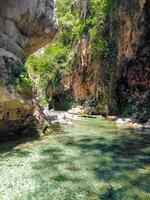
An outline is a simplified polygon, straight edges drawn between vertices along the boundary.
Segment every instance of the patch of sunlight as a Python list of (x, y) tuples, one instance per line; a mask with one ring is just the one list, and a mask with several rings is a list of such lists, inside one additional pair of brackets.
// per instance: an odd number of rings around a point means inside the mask
[(19, 145), (15, 148), (10, 148), (9, 144), (5, 146), (5, 149), (0, 148), (0, 186), (0, 200), (74, 200), (146, 200), (150, 199), (149, 176), (150, 164), (148, 156), (150, 152), (149, 145), (150, 134), (142, 132), (136, 133), (130, 130), (125, 130), (117, 129), (113, 123), (108, 121), (96, 119), (84, 119), (74, 122), (74, 125), (63, 125), (57, 129), (55, 134), (48, 136), (41, 140), (29, 142), (23, 145)]

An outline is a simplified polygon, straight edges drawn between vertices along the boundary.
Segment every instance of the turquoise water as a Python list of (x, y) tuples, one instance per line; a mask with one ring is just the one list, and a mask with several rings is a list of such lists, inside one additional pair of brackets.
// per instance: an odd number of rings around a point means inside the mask
[(40, 140), (28, 141), (19, 141), (23, 143), (21, 144), (8, 143), (0, 147), (0, 200), (150, 200), (150, 133), (148, 133), (117, 129), (113, 123), (108, 121), (104, 121), (97, 119), (84, 119), (74, 122), (74, 125), (64, 125), (57, 129), (55, 133)]

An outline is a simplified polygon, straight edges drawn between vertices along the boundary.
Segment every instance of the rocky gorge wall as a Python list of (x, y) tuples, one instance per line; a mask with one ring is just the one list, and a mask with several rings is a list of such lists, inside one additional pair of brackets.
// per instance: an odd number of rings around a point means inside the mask
[(21, 0), (0, 0), (0, 139), (7, 135), (8, 136), (14, 137), (15, 134), (27, 133), (27, 130), (30, 126), (30, 131), (36, 128), (34, 126), (34, 121), (36, 121), (34, 114), (34, 109), (32, 100), (32, 96), (27, 95), (26, 97), (17, 93), (15, 85), (13, 83), (15, 78), (18, 78), (20, 75), (20, 71), (22, 71), (24, 62), (29, 55), (50, 42), (51, 42), (55, 35), (57, 30), (57, 21), (55, 15), (55, 5), (53, 0), (25, 0), (27, 1)]
[[(97, 41), (102, 39), (107, 43), (107, 47), (103, 49), (102, 53), (94, 55), (91, 50), (92, 42), (90, 35), (91, 24), (85, 25), (86, 20), (91, 19), (91, 7), (90, 0), (75, 1), (72, 8), (73, 10), (76, 6), (79, 13), (79, 17), (81, 24), (84, 28), (80, 37), (71, 43), (71, 48), (75, 49), (75, 59), (71, 65), (71, 70), (68, 76), (64, 76), (62, 68), (62, 86), (68, 87), (56, 87), (56, 90), (51, 91), (52, 87), (48, 87), (48, 91), (56, 96), (56, 106), (59, 108), (63, 98), (65, 103), (66, 97), (71, 97), (71, 101), (80, 102), (91, 101), (96, 108), (97, 112), (104, 114), (116, 114), (118, 115), (123, 113), (127, 116), (133, 114), (135, 118), (139, 119), (144, 122), (150, 118), (150, 36), (150, 27), (149, 23), (150, 19), (150, 2), (147, 0), (134, 0), (130, 1), (118, 0), (110, 1), (111, 5), (103, 23), (103, 29), (97, 36)], [(32, 92), (28, 86), (26, 88), (27, 92), (18, 93), (18, 89), (14, 83), (20, 76), (22, 72), (24, 63), (29, 55), (53, 40), (57, 30), (57, 21), (55, 15), (55, 5), (53, 0), (35, 0), (31, 1), (17, 0), (0, 0), (0, 98), (0, 139), (8, 136), (13, 137), (18, 134), (26, 134), (30, 132), (36, 132), (36, 121), (41, 119), (40, 114), (32, 98)]]
[[(133, 99), (133, 100), (137, 100), (143, 94), (150, 91), (150, 36), (149, 38), (150, 30), (150, 26), (149, 22), (150, 18), (150, 1), (144, 1), (138, 0), (131, 2), (125, 1), (127, 2), (122, 2), (120, 6), (120, 10), (119, 14), (121, 26), (121, 33), (118, 42), (118, 54), (117, 56), (119, 69), (121, 69), (120, 77), (119, 82), (120, 85), (118, 89), (118, 96), (123, 93), (121, 88), (124, 87), (125, 89), (125, 83), (127, 86), (125, 93), (126, 97), (129, 101)], [(121, 79), (125, 81), (122, 83)], [(129, 91), (127, 94), (127, 87)], [(130, 7), (128, 6), (130, 2)], [(119, 102), (121, 102), (121, 97)]]
[[(74, 99), (76, 101), (81, 101), (87, 99), (97, 98), (98, 97), (99, 69), (99, 64), (95, 63), (92, 63), (91, 56), (90, 47), (90, 38), (89, 33), (88, 34), (89, 29), (87, 26), (83, 32), (82, 36), (78, 42), (76, 46), (77, 52), (77, 58), (74, 66), (72, 70), (73, 71), (72, 76), (72, 87)], [(90, 14), (90, 1), (88, 0), (87, 1), (83, 0), (84, 1), (78, 1), (78, 5), (80, 9), (80, 20), (85, 22), (88, 18)]]
[[(109, 14), (106, 18), (105, 26), (103, 32), (103, 38), (107, 41), (108, 47), (107, 51), (102, 56), (92, 57), (89, 47), (90, 47), (90, 39), (88, 33), (84, 33), (82, 38), (77, 45), (77, 60), (72, 77), (73, 83), (73, 93), (75, 100), (82, 100), (93, 99), (102, 105), (100, 111), (113, 114), (123, 112), (127, 108), (128, 110), (132, 109), (131, 112), (135, 113), (136, 117), (143, 117), (139, 115), (142, 112), (145, 117), (149, 118), (150, 93), (150, 26), (149, 22), (150, 18), (150, 2), (147, 0), (134, 0), (130, 1), (118, 0), (112, 2)], [(81, 9), (84, 10), (88, 13), (88, 9), (85, 7)], [(80, 13), (86, 13), (84, 11)]]

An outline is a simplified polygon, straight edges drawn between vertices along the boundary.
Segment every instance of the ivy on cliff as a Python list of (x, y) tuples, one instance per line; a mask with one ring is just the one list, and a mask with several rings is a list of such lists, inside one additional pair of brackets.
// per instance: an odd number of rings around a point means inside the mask
[(10, 80), (10, 84), (14, 85), (16, 87), (16, 91), (20, 94), (25, 96), (32, 97), (32, 81), (29, 77), (27, 71), (24, 67), (25, 66), (16, 66), (16, 68), (15, 68), (12, 76)]

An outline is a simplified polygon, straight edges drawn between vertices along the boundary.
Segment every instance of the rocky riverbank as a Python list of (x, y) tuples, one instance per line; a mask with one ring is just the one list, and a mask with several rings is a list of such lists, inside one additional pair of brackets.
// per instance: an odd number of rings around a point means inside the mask
[[(61, 111), (49, 110), (48, 107), (45, 107), (44, 111), (43, 109), (43, 113), (48, 121), (52, 124), (72, 124), (74, 120), (80, 119), (80, 117), (87, 118), (96, 118), (101, 120), (105, 119), (107, 120), (114, 121), (115, 124), (116, 122), (116, 126), (120, 128), (127, 128), (143, 130), (150, 130), (150, 120), (149, 120), (145, 123), (140, 123), (136, 120), (132, 118), (124, 118), (117, 116), (104, 116), (97, 114), (92, 114), (91, 111), (93, 108), (90, 109), (88, 106), (88, 108), (83, 106), (76, 106), (71, 109), (65, 112), (66, 111)], [(88, 111), (90, 112), (87, 112)]]
[(92, 112), (95, 112), (96, 113), (94, 109), (94, 108), (87, 107), (81, 106), (77, 106), (68, 111), (68, 113), (73, 114), (71, 115), (76, 115), (81, 117), (94, 118), (106, 119), (107, 120), (114, 121), (118, 127), (126, 128), (141, 129), (146, 130), (150, 130), (150, 119), (145, 123), (139, 123), (136, 119), (131, 117), (132, 118), (124, 118), (117, 116), (105, 116), (105, 117), (101, 115), (96, 114), (92, 114)]
[(65, 124), (71, 124), (74, 119), (75, 121), (78, 117), (78, 115), (70, 114), (69, 112), (57, 111), (53, 110), (55, 109), (49, 110), (48, 107), (45, 107), (43, 111), (44, 114), (47, 120), (51, 122), (53, 124), (58, 124), (56, 123)]
[(150, 130), (150, 118), (146, 123), (142, 123), (144, 124), (135, 121), (134, 119), (130, 118), (118, 118), (116, 121), (116, 125), (119, 127), (131, 128), (138, 129), (146, 130)]

